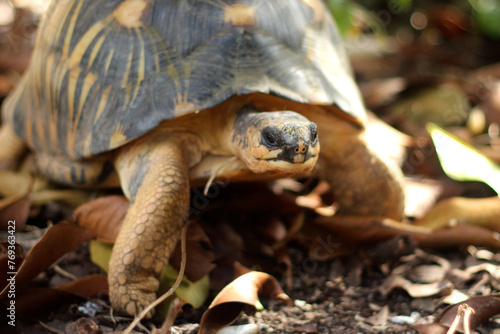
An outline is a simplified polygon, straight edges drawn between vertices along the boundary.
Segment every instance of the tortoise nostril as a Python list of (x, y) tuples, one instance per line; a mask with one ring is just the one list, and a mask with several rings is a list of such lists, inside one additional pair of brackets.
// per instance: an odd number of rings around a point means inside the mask
[(307, 150), (305, 146), (299, 146), (301, 147), (296, 147), (294, 150), (296, 154), (301, 154), (302, 152), (302, 154), (306, 152), (306, 150)]

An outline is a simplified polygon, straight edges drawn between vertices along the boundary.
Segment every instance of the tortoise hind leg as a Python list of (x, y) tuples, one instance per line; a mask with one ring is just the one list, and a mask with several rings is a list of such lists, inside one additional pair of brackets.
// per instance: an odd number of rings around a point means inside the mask
[(23, 140), (17, 136), (14, 132), (8, 125), (4, 124), (0, 129), (0, 143), (3, 145), (0, 149), (0, 170), (5, 169), (12, 169), (16, 167), (27, 151), (27, 147)]
[(351, 140), (347, 138), (342, 140), (344, 148), (349, 152), (344, 155), (342, 159), (338, 160), (334, 149), (327, 153), (323, 150), (323, 159), (320, 164), (325, 178), (332, 186), (334, 195), (339, 205), (339, 214), (362, 216), (374, 216), (391, 218), (398, 221), (402, 219), (404, 206), (404, 196), (400, 181), (401, 177), (397, 170), (391, 166), (389, 162), (384, 161), (367, 147), (362, 138), (358, 137)]
[(118, 187), (120, 184), (111, 161), (104, 159), (96, 159), (84, 161), (74, 161), (70, 160), (65, 157), (39, 152), (36, 156), (36, 164), (40, 172), (51, 180), (64, 185), (83, 188), (87, 187), (96, 188), (101, 188)]
[(156, 298), (156, 292), (159, 286), (159, 276), (167, 263), (170, 255), (179, 238), (181, 229), (188, 215), (189, 199), (188, 169), (181, 144), (173, 140), (166, 142), (156, 142), (152, 141), (135, 142), (120, 151), (115, 164), (118, 171), (124, 192), (130, 200), (130, 205), (117, 239), (110, 259), (108, 280), (112, 307), (117, 311), (134, 315), (140, 312)]
[(318, 135), (322, 147), (319, 164), (324, 178), (331, 184), (335, 198), (339, 206), (339, 214), (361, 216), (374, 216), (391, 218), (400, 221), (403, 215), (404, 203), (404, 193), (401, 185), (402, 176), (400, 171), (373, 152), (368, 148), (364, 138), (364, 132), (357, 127), (329, 113), (318, 111), (305, 114), (309, 119), (318, 125)]

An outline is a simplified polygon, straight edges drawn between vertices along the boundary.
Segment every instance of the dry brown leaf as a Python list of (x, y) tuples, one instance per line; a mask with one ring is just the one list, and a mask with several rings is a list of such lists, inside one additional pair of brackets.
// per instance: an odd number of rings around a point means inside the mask
[(29, 288), (16, 291), (16, 313), (27, 315), (32, 315), (38, 313), (43, 313), (54, 309), (63, 304), (78, 298), (102, 298), (108, 295), (108, 289), (107, 276), (102, 274), (96, 274), (83, 277), (65, 284), (59, 286), (48, 288)]
[(465, 225), (460, 225), (452, 228), (446, 228), (436, 229), (432, 234), (426, 235), (420, 235), (414, 236), (421, 247), (440, 248), (444, 248), (468, 245), (472, 245), (488, 247), (494, 249), (500, 249), (500, 242), (498, 233), (479, 226)]
[[(56, 260), (78, 245), (84, 242), (95, 238), (95, 234), (75, 225), (64, 223), (60, 223), (50, 227), (38, 242), (26, 255), (15, 276), (16, 286), (17, 290), (29, 282), (41, 272), (51, 266)], [(8, 291), (8, 285), (3, 281), (1, 286), (3, 290), (0, 294), (0, 298), (4, 298)]]
[[(445, 326), (450, 327), (455, 320), (459, 310), (465, 306), (474, 310), (469, 319), (470, 329), (473, 329), (494, 316), (500, 314), (500, 295), (492, 295), (490, 296), (484, 296), (472, 297), (461, 303), (448, 306), (436, 317), (435, 322)], [(464, 329), (463, 325), (463, 321), (460, 321), (457, 330), (463, 332)]]
[(268, 298), (277, 298), (285, 300), (290, 304), (291, 300), (283, 291), (274, 277), (262, 272), (253, 271), (239, 277), (224, 288), (215, 298), (203, 316), (200, 325), (199, 334), (204, 334), (213, 333), (233, 323), (243, 311), (252, 313), (256, 310), (255, 306), (258, 300), (258, 295), (264, 296)]
[(500, 197), (480, 198), (481, 199), (470, 198), (454, 197), (442, 201), (437, 204), (431, 209), (421, 218), (416, 221), (415, 225), (434, 228), (447, 227), (459, 224), (463, 224), (481, 226), (495, 231), (500, 232)]
[[(214, 262), (215, 256), (209, 239), (201, 226), (197, 223), (191, 223), (188, 228), (186, 242), (186, 251), (187, 257), (186, 262), (185, 275), (190, 281), (195, 282), (197, 281), (212, 271), (216, 265)], [(170, 262), (174, 268), (178, 269), (180, 268), (181, 258), (180, 242), (178, 242), (171, 257)]]
[(479, 226), (465, 225), (460, 225), (450, 228), (433, 229), (428, 227), (411, 225), (397, 222), (388, 218), (366, 217), (342, 216), (336, 216), (332, 217), (317, 217), (313, 222), (330, 231), (342, 238), (350, 242), (359, 243), (366, 243), (379, 242), (400, 235), (407, 235), (416, 240), (421, 247), (440, 248), (444, 248), (468, 245), (484, 246), (495, 249), (500, 249), (500, 241), (497, 233)]
[[(78, 207), (74, 212), (74, 216), (76, 216), (76, 223), (87, 230), (94, 232), (99, 241), (107, 243), (114, 243), (121, 227), (124, 218), (128, 209), (129, 201), (123, 196), (113, 195), (99, 198), (86, 203)], [(187, 278), (193, 282), (197, 281), (207, 274), (215, 267), (214, 260), (214, 254), (209, 240), (204, 231), (199, 224), (193, 223), (188, 228), (187, 241), (186, 239), (187, 259), (185, 274)], [(170, 262), (177, 270), (180, 266), (181, 259), (180, 248), (180, 243), (178, 243), (172, 255)]]
[(417, 324), (412, 326), (414, 329), (418, 331), (418, 333), (425, 334), (446, 334), (449, 328), (445, 326), (438, 324), (433, 323), (431, 324)]
[(395, 288), (401, 288), (405, 290), (411, 297), (415, 298), (419, 298), (432, 296), (439, 295), (446, 295), (450, 293), (453, 289), (453, 285), (448, 281), (442, 281), (434, 283), (426, 284), (417, 284), (410, 281), (398, 275), (394, 275), (387, 278), (384, 282), (380, 288), (381, 294), (386, 295)]
[(19, 232), (24, 230), (24, 227), (29, 216), (30, 208), (30, 203), (29, 196), (23, 195), (15, 196), (0, 200), (0, 229), (6, 231), (10, 231)]
[(383, 326), (387, 325), (387, 323), (389, 316), (389, 308), (386, 304), (377, 312), (367, 319), (366, 318), (366, 322), (374, 326)]
[(337, 215), (332, 217), (317, 217), (313, 222), (337, 235), (341, 238), (350, 242), (359, 243), (369, 243), (383, 241), (399, 235), (422, 236), (432, 234), (433, 230), (429, 228), (400, 223), (391, 219), (378, 217), (367, 217), (343, 216)]
[(442, 281), (445, 277), (447, 272), (445, 268), (439, 265), (418, 265), (410, 270), (408, 277), (414, 281), (422, 283), (432, 283)]
[(87, 230), (94, 232), (98, 240), (107, 243), (114, 243), (120, 229), (129, 205), (129, 201), (123, 196), (114, 195), (114, 196), (101, 197), (86, 203), (80, 206), (73, 212), (76, 217), (76, 223)]

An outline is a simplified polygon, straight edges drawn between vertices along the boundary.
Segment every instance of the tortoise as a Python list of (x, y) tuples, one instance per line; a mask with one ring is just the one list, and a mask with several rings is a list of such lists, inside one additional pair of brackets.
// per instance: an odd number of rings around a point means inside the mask
[[(39, 171), (56, 182), (79, 187), (121, 187), (130, 204), (110, 260), (109, 277), (110, 300), (114, 310), (135, 315), (155, 298), (159, 275), (166, 264), (188, 214), (190, 184), (211, 174), (245, 178), (261, 175), (277, 177), (308, 173), (317, 164), (322, 177), (330, 183), (340, 208), (339, 214), (389, 217), (398, 220), (402, 217), (403, 199), (398, 173), (369, 149), (364, 134), (366, 114), (335, 24), (321, 0), (264, 1), (260, 0), (55, 0), (47, 10), (40, 26), (30, 66), (3, 106), (4, 122), (0, 131), (0, 168), (13, 168), (29, 150), (36, 152)], [(233, 167), (223, 168), (229, 158)], [(323, 150), (318, 158), (320, 137)]]

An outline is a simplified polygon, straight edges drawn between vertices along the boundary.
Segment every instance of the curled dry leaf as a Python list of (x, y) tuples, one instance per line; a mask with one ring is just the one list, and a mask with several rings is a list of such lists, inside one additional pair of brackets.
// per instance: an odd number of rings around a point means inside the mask
[[(95, 234), (75, 225), (64, 223), (59, 223), (48, 228), (44, 235), (26, 255), (15, 276), (16, 288), (19, 289), (29, 282), (41, 272), (48, 268), (57, 260), (75, 247), (84, 242), (95, 238)], [(4, 298), (8, 291), (8, 285), (3, 281), (0, 287), (4, 290), (0, 294), (0, 298)]]
[(442, 281), (434, 283), (426, 284), (417, 284), (410, 281), (400, 276), (394, 275), (387, 278), (384, 282), (380, 288), (381, 294), (386, 295), (395, 288), (401, 288), (405, 290), (411, 297), (415, 298), (419, 298), (432, 296), (439, 295), (446, 295), (450, 293), (453, 289), (453, 285), (448, 281)]
[(421, 247), (440, 248), (444, 248), (468, 245), (482, 246), (494, 249), (500, 249), (500, 240), (498, 233), (479, 226), (465, 225), (459, 225), (452, 228), (443, 228), (434, 230), (433, 234), (425, 235), (417, 235), (415, 238)]
[(441, 281), (445, 278), (446, 272), (445, 268), (441, 266), (437, 265), (420, 265), (411, 269), (409, 276), (412, 280), (423, 283), (432, 283)]
[[(496, 315), (500, 314), (500, 295), (493, 295), (491, 296), (486, 296), (472, 297), (461, 303), (448, 306), (436, 317), (435, 322), (446, 327), (450, 327), (454, 322), (460, 310), (466, 306), (467, 308), (472, 310), (469, 316), (469, 321), (470, 329), (473, 329), (492, 317)], [(463, 332), (464, 330), (463, 321), (460, 321), (456, 330)]]
[(469, 266), (464, 270), (466, 274), (468, 274), (471, 276), (479, 272), (484, 271), (488, 272), (494, 279), (499, 280), (500, 278), (500, 267), (497, 265), (490, 263), (484, 263), (477, 265), (473, 266)]
[(252, 271), (241, 276), (236, 279), (224, 288), (215, 298), (203, 316), (200, 325), (199, 334), (215, 333), (219, 330), (229, 325), (235, 321), (239, 315), (243, 311), (252, 313), (256, 311), (256, 304), (258, 300), (258, 295), (264, 296), (268, 298), (276, 298), (285, 300), (289, 305), (293, 304), (288, 296), (284, 293), (276, 279), (268, 274), (261, 272)]
[(467, 245), (483, 246), (495, 249), (500, 249), (500, 239), (497, 233), (479, 226), (467, 225), (460, 225), (450, 228), (445, 228), (435, 229), (423, 226), (417, 226), (401, 223), (390, 219), (384, 218), (344, 216), (335, 216), (333, 217), (317, 217), (313, 222), (319, 225), (329, 231), (350, 242), (359, 243), (366, 243), (379, 242), (400, 235), (407, 235), (416, 240), (421, 247), (438, 248), (444, 248)]
[(495, 231), (500, 232), (500, 197), (481, 198), (477, 199), (471, 198), (454, 197), (442, 201), (437, 204), (431, 209), (421, 218), (416, 221), (414, 225), (436, 228), (447, 227), (453, 224), (463, 224), (481, 226)]
[(112, 243), (115, 241), (121, 226), (129, 205), (129, 201), (124, 196), (106, 196), (88, 202), (78, 207), (74, 212), (77, 224), (87, 230), (94, 232), (98, 240), (103, 242)]
[(432, 323), (430, 324), (417, 324), (412, 326), (414, 329), (418, 331), (418, 333), (425, 334), (446, 334), (449, 328), (445, 326), (438, 324)]

